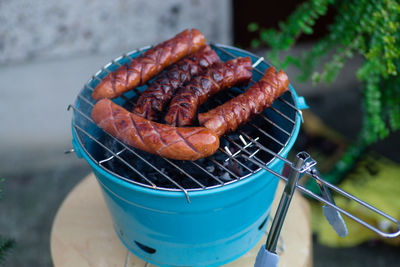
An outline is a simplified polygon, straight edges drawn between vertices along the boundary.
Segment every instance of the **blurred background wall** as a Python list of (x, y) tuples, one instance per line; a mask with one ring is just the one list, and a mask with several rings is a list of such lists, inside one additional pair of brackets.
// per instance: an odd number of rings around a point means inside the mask
[(139, 47), (160, 42), (171, 37), (186, 28), (197, 28), (203, 32), (209, 42), (232, 44), (231, 1), (227, 0), (117, 0), (113, 1), (103, 0), (79, 0), (75, 1), (65, 0), (52, 1), (44, 0), (12, 0), (14, 1), (0, 1), (0, 120), (3, 125), (0, 129), (0, 150), (9, 157), (20, 157), (24, 155), (21, 151), (70, 147), (70, 124), (71, 113), (66, 111), (67, 105), (73, 103), (75, 97), (86, 81), (102, 66), (112, 59), (124, 53)]
[(230, 8), (230, 1), (192, 0), (187, 1), (179, 0), (117, 0), (113, 1), (101, 0), (79, 0), (75, 1), (65, 0), (52, 1), (44, 0), (14, 0), (12, 1), (0, 1), (1, 8), (0, 19), (0, 63), (4, 64), (29, 60), (38, 60), (46, 58), (64, 58), (72, 56), (96, 53), (121, 52), (167, 39), (183, 29), (193, 27), (199, 28), (211, 41), (229, 43), (231, 39)]

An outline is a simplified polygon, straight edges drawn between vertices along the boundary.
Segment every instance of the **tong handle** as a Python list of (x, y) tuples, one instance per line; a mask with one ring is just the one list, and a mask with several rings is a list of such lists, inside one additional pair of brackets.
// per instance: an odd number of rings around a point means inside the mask
[(276, 253), (276, 248), (280, 233), (292, 198), (296, 188), (298, 179), (302, 173), (303, 168), (307, 161), (307, 153), (299, 153), (296, 158), (296, 162), (292, 164), (292, 168), (287, 180), (277, 209), (267, 238), (266, 244), (261, 247), (256, 258), (254, 267), (277, 267), (278, 265), (279, 257)]
[(278, 267), (279, 257), (276, 253), (271, 252), (266, 249), (265, 245), (262, 245), (256, 257), (254, 267)]
[(296, 158), (296, 162), (293, 165), (279, 203), (279, 205), (275, 213), (275, 216), (270, 229), (266, 243), (266, 249), (271, 252), (275, 253), (278, 240), (288, 209), (290, 205), (291, 200), (297, 185), (297, 182), (300, 176), (300, 170), (305, 163), (305, 159), (302, 154), (299, 153)]

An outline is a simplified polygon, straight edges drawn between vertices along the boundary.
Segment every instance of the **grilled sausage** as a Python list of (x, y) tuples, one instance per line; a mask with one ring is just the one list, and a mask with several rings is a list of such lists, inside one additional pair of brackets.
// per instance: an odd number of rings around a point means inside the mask
[(91, 116), (96, 124), (105, 131), (126, 144), (153, 154), (156, 154), (168, 158), (179, 160), (194, 160), (212, 155), (219, 148), (219, 137), (212, 131), (203, 127), (190, 127), (182, 128), (165, 125), (150, 121), (130, 112), (108, 99), (101, 99), (93, 108)]
[(249, 87), (246, 91), (227, 102), (205, 113), (198, 114), (198, 118), (200, 125), (204, 126), (209, 129), (217, 133), (219, 137), (229, 131), (235, 131), (237, 127), (247, 122), (255, 115), (260, 114), (263, 110), (272, 105), (272, 102), (288, 90), (289, 81), (287, 75), (281, 70), (276, 74), (275, 68), (272, 67), (267, 69), (263, 77), (256, 83)]
[(192, 79), (187, 85), (178, 89), (176, 94), (171, 101), (168, 112), (165, 117), (165, 122), (171, 125), (182, 126), (191, 125), (194, 121), (197, 110), (198, 107), (202, 104), (212, 95), (224, 89), (231, 87), (235, 84), (249, 82), (252, 76), (252, 71), (251, 60), (248, 56), (244, 58), (238, 58), (222, 63), (223, 62), (217, 63)]
[(163, 110), (168, 102), (172, 97), (178, 87), (188, 82), (201, 71), (219, 61), (219, 57), (214, 50), (212, 50), (210, 46), (206, 45), (201, 48), (197, 53), (186, 57), (170, 67), (154, 81), (149, 86), (140, 96), (133, 110), (134, 113), (142, 117), (152, 120), (157, 119), (157, 115)]
[(167, 67), (189, 54), (196, 52), (199, 48), (205, 44), (205, 38), (202, 33), (195, 29), (186, 30), (178, 34), (174, 37), (154, 47), (149, 49), (142, 55), (132, 60), (129, 65), (124, 65), (117, 69), (116, 71), (109, 74), (102, 80), (94, 90), (91, 96), (96, 100), (103, 98), (115, 98), (136, 87), (144, 84)]

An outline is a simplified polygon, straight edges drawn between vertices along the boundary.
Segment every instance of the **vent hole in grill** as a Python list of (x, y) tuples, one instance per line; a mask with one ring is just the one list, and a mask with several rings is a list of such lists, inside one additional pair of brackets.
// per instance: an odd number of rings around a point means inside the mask
[(262, 230), (267, 221), (269, 217), (268, 215), (263, 221), (258, 228), (258, 230)]
[(156, 251), (156, 250), (152, 248), (142, 244), (140, 242), (134, 241), (137, 246), (145, 252), (150, 254), (154, 254)]

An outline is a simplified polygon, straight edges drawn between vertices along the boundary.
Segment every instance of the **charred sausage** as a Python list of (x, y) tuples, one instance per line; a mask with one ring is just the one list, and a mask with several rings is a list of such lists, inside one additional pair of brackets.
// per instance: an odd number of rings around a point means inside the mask
[(272, 102), (288, 90), (289, 81), (287, 76), (281, 69), (277, 74), (274, 67), (272, 67), (267, 69), (263, 77), (256, 83), (249, 87), (246, 91), (227, 102), (205, 113), (198, 114), (198, 118), (200, 125), (204, 126), (209, 129), (217, 133), (218, 136), (221, 136), (227, 132), (236, 130), (238, 126), (246, 123), (255, 115), (260, 114), (263, 110), (272, 105)]
[(178, 87), (183, 85), (191, 80), (193, 76), (197, 75), (201, 71), (209, 67), (220, 60), (214, 49), (213, 51), (210, 46), (206, 45), (201, 48), (197, 53), (187, 56), (186, 57), (170, 67), (155, 80), (149, 86), (140, 96), (133, 110), (134, 113), (149, 120), (153, 120), (157, 119), (157, 115), (161, 112), (172, 97)]
[(219, 148), (219, 137), (212, 131), (203, 127), (190, 127), (182, 128), (165, 125), (150, 121), (130, 112), (108, 99), (103, 99), (96, 103), (93, 108), (91, 116), (96, 124), (105, 131), (126, 144), (150, 153), (177, 160), (194, 160), (212, 155)]
[(96, 100), (104, 98), (115, 98), (132, 89), (145, 83), (164, 69), (187, 55), (195, 52), (199, 50), (199, 48), (205, 44), (205, 38), (202, 33), (195, 29), (186, 30), (178, 34), (174, 37), (149, 49), (142, 55), (132, 60), (129, 65), (124, 65), (117, 69), (116, 71), (109, 74), (97, 85), (92, 94), (92, 97)]
[(252, 71), (251, 60), (248, 56), (244, 58), (238, 58), (222, 63), (223, 62), (217, 63), (192, 79), (188, 84), (178, 89), (176, 94), (171, 101), (168, 112), (165, 117), (165, 120), (167, 124), (179, 126), (184, 126), (191, 125), (194, 121), (198, 107), (202, 104), (212, 95), (222, 90), (233, 86), (236, 84), (249, 82), (252, 76)]

